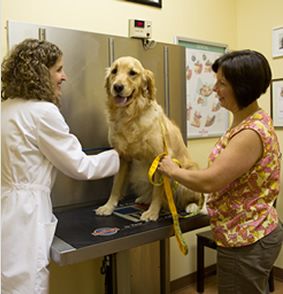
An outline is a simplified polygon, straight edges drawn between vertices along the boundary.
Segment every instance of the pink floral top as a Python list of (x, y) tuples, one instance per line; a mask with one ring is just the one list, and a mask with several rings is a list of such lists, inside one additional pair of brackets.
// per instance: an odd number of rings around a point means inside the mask
[(262, 109), (247, 118), (234, 128), (228, 130), (218, 141), (209, 157), (209, 165), (215, 160), (227, 146), (231, 138), (244, 129), (251, 129), (257, 132), (261, 138), (263, 146), (263, 154), (261, 159), (246, 173), (234, 181), (218, 192), (209, 194), (207, 206), (208, 206), (208, 212), (211, 218), (211, 225), (216, 242), (219, 246), (228, 247), (236, 247), (245, 246), (254, 243), (274, 230), (278, 223), (278, 217), (277, 212), (273, 205), (279, 193), (280, 169), (280, 156), (279, 143), (270, 118)]

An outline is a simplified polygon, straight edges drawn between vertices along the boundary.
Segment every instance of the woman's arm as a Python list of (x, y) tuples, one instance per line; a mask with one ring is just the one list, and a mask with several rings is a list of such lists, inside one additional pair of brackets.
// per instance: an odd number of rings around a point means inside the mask
[(37, 131), (37, 143), (41, 151), (46, 157), (55, 167), (66, 175), (73, 178), (81, 180), (98, 179), (111, 176), (118, 172), (119, 168), (119, 154), (114, 150), (110, 150), (94, 155), (87, 155), (82, 151), (82, 147), (77, 137), (70, 133), (67, 125), (63, 117), (55, 105), (50, 104), (38, 122)]
[(245, 129), (234, 136), (230, 141), (226, 148), (212, 164), (210, 167), (200, 170), (187, 170), (179, 167), (167, 156), (159, 163), (159, 171), (179, 182), (185, 186), (193, 190), (206, 193), (218, 191), (236, 179), (244, 174), (259, 160), (262, 155), (263, 150), (261, 138), (255, 131), (249, 129)]

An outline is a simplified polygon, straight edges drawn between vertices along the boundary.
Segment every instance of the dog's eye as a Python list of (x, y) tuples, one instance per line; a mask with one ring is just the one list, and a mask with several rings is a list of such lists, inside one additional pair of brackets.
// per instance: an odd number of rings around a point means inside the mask
[(117, 68), (113, 68), (115, 69), (112, 69), (111, 74), (116, 74), (117, 72)]
[(132, 70), (130, 70), (129, 74), (130, 76), (134, 76), (138, 73), (136, 71)]

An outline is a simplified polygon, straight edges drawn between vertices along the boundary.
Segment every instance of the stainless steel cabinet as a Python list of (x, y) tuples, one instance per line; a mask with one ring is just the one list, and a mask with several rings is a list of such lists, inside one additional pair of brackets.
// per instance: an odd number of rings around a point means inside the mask
[[(64, 53), (64, 69), (69, 79), (64, 84), (61, 110), (71, 130), (79, 139), (86, 150), (98, 150), (108, 146), (107, 135), (107, 126), (105, 118), (105, 109), (106, 93), (104, 87), (105, 70), (113, 60), (121, 56), (131, 55), (140, 60), (146, 68), (150, 69), (155, 75), (157, 91), (157, 99), (168, 115), (181, 129), (185, 141), (186, 139), (186, 126), (185, 75), (185, 49), (181, 46), (157, 42), (149, 49), (145, 48), (142, 40), (81, 31), (40, 25), (8, 21), (8, 38), (10, 47), (28, 37), (37, 38), (43, 38), (58, 45)], [(59, 173), (52, 194), (53, 207), (58, 207), (84, 203), (102, 203), (107, 199), (110, 193), (112, 184), (112, 178), (95, 181), (75, 181)]]

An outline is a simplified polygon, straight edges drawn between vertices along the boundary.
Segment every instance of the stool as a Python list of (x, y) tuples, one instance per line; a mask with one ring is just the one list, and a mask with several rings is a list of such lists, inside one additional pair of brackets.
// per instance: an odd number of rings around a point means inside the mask
[[(196, 289), (198, 293), (203, 293), (204, 291), (204, 276), (205, 278), (204, 269), (204, 246), (208, 247), (212, 249), (216, 249), (218, 247), (217, 246), (213, 238), (212, 232), (213, 231), (209, 230), (204, 232), (198, 233), (196, 234), (197, 238), (197, 274)], [(273, 268), (270, 273), (268, 283), (270, 292), (274, 292), (274, 285)]]

